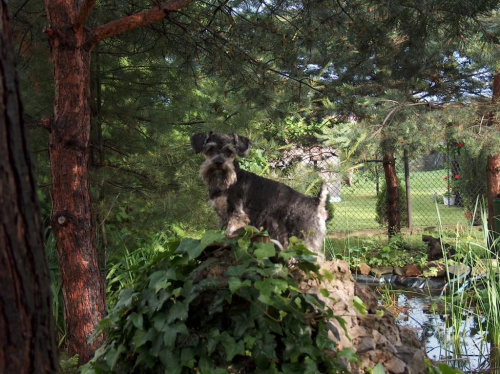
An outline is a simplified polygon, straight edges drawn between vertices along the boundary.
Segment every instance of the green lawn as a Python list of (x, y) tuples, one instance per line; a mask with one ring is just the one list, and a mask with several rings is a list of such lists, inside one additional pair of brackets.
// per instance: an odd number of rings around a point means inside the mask
[[(441, 196), (446, 190), (446, 183), (443, 179), (447, 172), (443, 170), (428, 172), (412, 172), (410, 178), (412, 213), (413, 227), (438, 226), (440, 221), (442, 226), (453, 226), (457, 224), (466, 226), (467, 222), (464, 216), (462, 207), (448, 206), (441, 204), (436, 205), (433, 196), (434, 192)], [(381, 228), (375, 220), (376, 192), (375, 182), (366, 181), (362, 183), (358, 183), (350, 187), (342, 186), (341, 196), (343, 201), (334, 204), (335, 208), (334, 220), (328, 225), (331, 232)], [(400, 180), (404, 182), (404, 177), (400, 175)]]

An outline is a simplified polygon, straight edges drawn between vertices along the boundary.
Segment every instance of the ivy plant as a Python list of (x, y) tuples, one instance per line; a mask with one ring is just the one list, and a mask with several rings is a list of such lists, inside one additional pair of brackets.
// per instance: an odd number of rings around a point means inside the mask
[[(101, 321), (97, 334), (106, 334), (105, 344), (97, 350), (95, 358), (84, 367), (84, 373), (262, 373), (335, 373), (343, 371), (337, 358), (346, 356), (336, 350), (334, 342), (328, 338), (329, 321), (335, 317), (343, 326), (341, 317), (336, 317), (315, 295), (301, 291), (291, 269), (300, 269), (302, 276), (318, 278), (334, 276), (324, 271), (320, 273), (313, 254), (298, 239), (292, 238), (287, 251), (278, 251), (262, 232), (247, 230), (237, 238), (227, 239), (221, 232), (209, 231), (199, 240), (186, 238), (172, 245), (170, 250), (159, 253), (156, 259), (140, 270), (132, 286), (121, 291), (117, 302), (105, 319)], [(322, 295), (328, 295), (328, 290), (321, 290)]]

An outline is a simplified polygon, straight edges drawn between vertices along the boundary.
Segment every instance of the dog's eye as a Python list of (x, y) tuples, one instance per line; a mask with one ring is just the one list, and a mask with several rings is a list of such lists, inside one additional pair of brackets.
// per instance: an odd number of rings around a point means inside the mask
[(207, 155), (212, 155), (214, 152), (215, 148), (212, 146), (208, 146), (207, 148), (206, 146), (204, 153)]
[(225, 156), (229, 158), (233, 156), (234, 154), (232, 150), (228, 148), (227, 147), (224, 151)]

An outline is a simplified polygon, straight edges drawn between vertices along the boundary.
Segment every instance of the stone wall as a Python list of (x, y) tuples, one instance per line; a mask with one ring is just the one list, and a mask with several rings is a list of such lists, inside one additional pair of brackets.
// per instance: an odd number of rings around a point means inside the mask
[[(379, 305), (375, 294), (368, 286), (355, 283), (347, 263), (340, 260), (334, 260), (323, 263), (321, 271), (327, 270), (335, 276), (331, 281), (324, 279), (321, 283), (296, 274), (304, 291), (315, 295), (334, 311), (334, 315), (342, 317), (346, 323), (347, 335), (337, 320), (330, 320), (330, 339), (336, 342), (339, 350), (346, 348), (352, 348), (360, 359), (359, 363), (352, 363), (344, 362), (345, 368), (351, 373), (365, 373), (367, 369), (379, 364), (383, 365), (387, 373), (401, 374), (406, 373), (410, 374), (425, 373), (425, 353), (414, 332), (407, 328), (398, 326), (393, 315), (386, 309)], [(363, 301), (367, 308), (367, 313), (363, 316), (353, 306), (353, 296), (357, 296)], [(323, 296), (319, 289), (326, 288), (330, 293), (329, 297)]]

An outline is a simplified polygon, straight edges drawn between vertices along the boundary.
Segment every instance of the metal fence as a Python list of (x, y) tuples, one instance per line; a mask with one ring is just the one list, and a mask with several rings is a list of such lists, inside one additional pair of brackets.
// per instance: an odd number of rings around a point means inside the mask
[[(463, 226), (480, 223), (480, 212), (475, 210), (477, 201), (482, 201), (486, 194), (485, 167), (472, 163), (461, 165), (459, 155), (452, 156), (435, 152), (412, 159), (405, 158), (403, 154), (396, 156), (396, 165), (400, 188), (400, 215), (402, 219), (401, 226), (413, 228), (434, 226), (441, 226), (445, 227), (459, 225)], [(385, 185), (382, 156), (349, 166), (342, 163), (334, 149), (315, 145), (307, 147), (295, 146), (283, 152), (281, 159), (270, 165), (276, 169), (281, 169), (283, 175), (288, 175), (290, 180), (303, 178), (309, 170), (314, 170), (327, 183), (330, 193), (330, 201), (334, 208), (334, 218), (329, 226), (330, 232), (343, 232), (386, 228), (384, 195)], [(408, 191), (409, 199), (405, 198)]]

